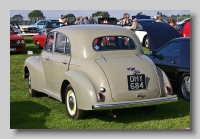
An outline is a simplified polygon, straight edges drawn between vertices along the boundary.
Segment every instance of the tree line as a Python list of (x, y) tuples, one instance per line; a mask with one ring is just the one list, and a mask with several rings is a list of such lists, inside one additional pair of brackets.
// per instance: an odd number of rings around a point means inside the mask
[[(40, 10), (34, 10), (28, 14), (28, 17), (29, 19), (37, 17), (41, 19), (41, 18), (44, 19), (45, 19), (45, 17), (42, 11)], [(93, 12), (92, 17), (102, 16), (100, 17), (104, 18), (109, 18), (110, 16), (110, 14), (106, 11), (98, 11), (94, 13)], [(180, 14), (176, 15), (171, 15), (171, 17), (178, 17), (176, 16), (181, 17), (190, 17), (190, 14), (185, 14), (181, 15)], [(15, 15), (11, 18), (15, 19), (19, 19), (23, 20), (23, 16), (19, 14)], [(70, 13), (65, 15), (68, 17), (73, 17), (75, 18), (76, 16), (74, 14)], [(169, 17), (166, 15), (162, 14), (162, 17)], [(137, 14), (139, 14), (143, 13), (141, 12), (139, 13)]]

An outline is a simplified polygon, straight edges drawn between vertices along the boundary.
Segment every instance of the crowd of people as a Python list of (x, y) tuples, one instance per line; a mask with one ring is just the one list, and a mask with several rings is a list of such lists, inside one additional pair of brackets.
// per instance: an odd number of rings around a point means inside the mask
[[(130, 14), (126, 13), (124, 13), (122, 18), (116, 23), (121, 26), (129, 29), (134, 30), (136, 29), (138, 20), (137, 18), (133, 19), (130, 19)], [(81, 16), (75, 19), (74, 25), (80, 25), (93, 24), (97, 24), (97, 21), (96, 21), (90, 16), (83, 17)], [(68, 21), (68, 17), (63, 15), (62, 14), (59, 20), (61, 23), (60, 27), (61, 26), (65, 26), (70, 25)], [(168, 24), (174, 28), (175, 30), (177, 26), (176, 25), (176, 21), (173, 19), (169, 19), (168, 22)], [(163, 22), (161, 18), (160, 19), (160, 15), (157, 15), (154, 17), (156, 22)], [(185, 31), (186, 31), (188, 35), (188, 33), (190, 30), (190, 25), (187, 25), (189, 24), (188, 22), (186, 27), (185, 26)], [(185, 34), (184, 34), (184, 36), (189, 36)], [(145, 15), (146, 17), (146, 14), (142, 14)]]
[[(94, 24), (95, 23), (94, 19), (90, 16), (82, 17), (81, 15), (79, 18), (78, 16), (75, 20), (74, 25), (79, 25), (90, 24)], [(59, 20), (61, 22), (61, 26), (65, 26), (69, 25), (68, 18), (67, 16), (64, 16), (62, 14)]]

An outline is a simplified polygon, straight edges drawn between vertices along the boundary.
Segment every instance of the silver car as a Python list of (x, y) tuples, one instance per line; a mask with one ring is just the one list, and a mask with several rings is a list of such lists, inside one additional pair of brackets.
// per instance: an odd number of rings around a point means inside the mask
[(40, 55), (36, 56), (31, 56), (26, 59), (24, 65), (24, 72), (23, 79), (28, 78), (29, 92), (28, 92), (31, 97), (37, 97), (38, 92), (42, 92), (62, 102), (66, 105), (66, 111), (68, 116), (73, 119), (78, 119), (83, 118), (86, 111), (91, 110), (108, 110), (138, 107), (145, 107), (147, 106), (155, 110), (156, 106), (162, 104), (170, 103), (178, 101), (178, 96), (173, 94), (173, 90), (169, 80), (165, 73), (152, 62), (148, 57), (144, 55), (140, 41), (134, 32), (122, 27), (111, 25), (91, 25), (77, 26), (72, 26), (60, 27), (50, 31), (47, 36), (45, 46)]

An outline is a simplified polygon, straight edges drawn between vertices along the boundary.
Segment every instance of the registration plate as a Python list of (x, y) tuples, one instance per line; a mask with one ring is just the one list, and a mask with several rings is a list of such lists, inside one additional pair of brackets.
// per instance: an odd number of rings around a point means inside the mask
[(10, 51), (16, 51), (16, 48), (10, 48)]
[(129, 90), (133, 90), (146, 89), (146, 81), (145, 74), (139, 74), (135, 75), (129, 75), (127, 76), (128, 82), (128, 88)]

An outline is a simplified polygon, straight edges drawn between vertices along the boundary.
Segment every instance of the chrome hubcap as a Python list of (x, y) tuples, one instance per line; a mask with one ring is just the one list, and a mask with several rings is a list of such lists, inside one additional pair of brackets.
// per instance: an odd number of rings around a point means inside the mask
[(29, 93), (31, 93), (31, 79), (29, 75), (28, 83)]
[(74, 108), (74, 100), (72, 96), (70, 96), (69, 99), (69, 106), (71, 110)]
[(67, 103), (65, 104), (67, 104), (67, 108), (70, 115), (75, 115), (77, 107), (76, 104), (76, 98), (74, 92), (71, 90), (69, 90), (67, 94), (67, 98), (66, 99)]

